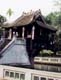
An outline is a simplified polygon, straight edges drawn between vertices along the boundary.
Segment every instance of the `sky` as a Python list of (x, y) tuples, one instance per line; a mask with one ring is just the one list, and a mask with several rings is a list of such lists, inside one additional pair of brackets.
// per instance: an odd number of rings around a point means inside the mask
[[(35, 11), (39, 9), (40, 9), (43, 15), (46, 15), (50, 13), (51, 12), (57, 11), (56, 10), (56, 8), (54, 6), (54, 0), (0, 0), (0, 14), (2, 14), (2, 15), (7, 17), (8, 21), (11, 22), (13, 21), (20, 16), (21, 16), (22, 12), (29, 12), (31, 10)], [(11, 8), (13, 12), (12, 16), (9, 18), (7, 14), (6, 14), (8, 9)]]

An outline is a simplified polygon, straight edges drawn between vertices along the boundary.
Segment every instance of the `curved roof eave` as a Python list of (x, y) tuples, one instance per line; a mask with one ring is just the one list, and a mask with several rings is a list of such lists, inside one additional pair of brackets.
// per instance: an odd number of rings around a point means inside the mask
[(29, 14), (31, 15), (22, 16), (18, 18), (18, 19), (11, 23), (7, 24), (6, 24), (2, 27), (6, 28), (11, 28), (19, 26), (24, 26), (30, 24), (32, 22), (33, 22), (34, 15), (33, 14)]
[(52, 26), (51, 26), (47, 24), (43, 24), (42, 22), (38, 21), (35, 22), (41, 27), (52, 31), (55, 32), (58, 30)]

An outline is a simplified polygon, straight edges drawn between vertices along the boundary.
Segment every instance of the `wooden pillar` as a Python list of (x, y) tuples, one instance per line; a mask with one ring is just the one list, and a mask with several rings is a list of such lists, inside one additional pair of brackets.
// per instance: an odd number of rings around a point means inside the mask
[(24, 39), (25, 28), (23, 26), (22, 31), (22, 38)]
[(32, 40), (34, 40), (34, 36), (35, 28), (33, 25), (32, 30)]
[(13, 35), (13, 39), (16, 39), (16, 34), (14, 30)]
[(18, 32), (16, 32), (16, 37), (18, 37)]
[(12, 37), (12, 28), (11, 30), (10, 28), (9, 33), (8, 39), (11, 39)]

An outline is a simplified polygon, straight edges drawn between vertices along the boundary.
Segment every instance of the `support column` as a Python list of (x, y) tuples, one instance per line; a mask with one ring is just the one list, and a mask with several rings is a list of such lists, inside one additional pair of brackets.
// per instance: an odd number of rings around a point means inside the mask
[(33, 25), (32, 30), (32, 40), (34, 40), (34, 36), (35, 28)]
[(9, 33), (8, 39), (11, 39), (12, 37), (12, 28), (11, 30), (10, 28)]
[(18, 37), (18, 32), (16, 32), (16, 37)]
[(13, 33), (13, 39), (17, 38), (16, 37), (15, 30)]
[(25, 28), (23, 26), (22, 31), (22, 38), (24, 39)]

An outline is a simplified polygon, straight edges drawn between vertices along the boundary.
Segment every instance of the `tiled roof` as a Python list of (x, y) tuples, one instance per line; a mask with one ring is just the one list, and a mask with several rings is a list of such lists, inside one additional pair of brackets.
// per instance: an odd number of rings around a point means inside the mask
[[(51, 26), (46, 24), (46, 21), (45, 21), (43, 16), (42, 15), (40, 10), (37, 10), (37, 11), (29, 13), (27, 13), (21, 16), (13, 22), (8, 24), (9, 23), (7, 23), (3, 25), (5, 29), (6, 28), (14, 27), (12, 28), (16, 27), (21, 26), (19, 27), (27, 25), (33, 22), (36, 22), (36, 20), (39, 26), (40, 24), (40, 27), (43, 27), (50, 30), (55, 31), (57, 30), (55, 28)], [(41, 20), (38, 20), (38, 18), (41, 18)]]

